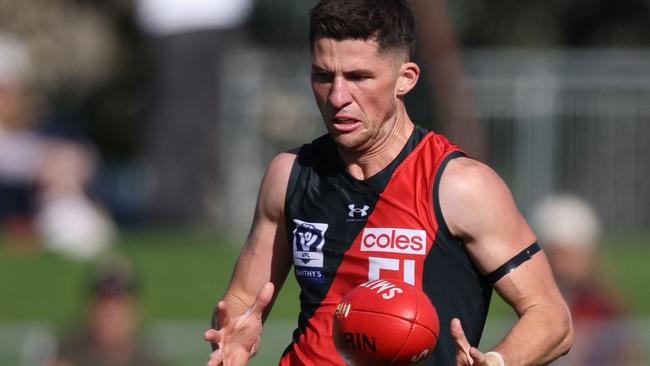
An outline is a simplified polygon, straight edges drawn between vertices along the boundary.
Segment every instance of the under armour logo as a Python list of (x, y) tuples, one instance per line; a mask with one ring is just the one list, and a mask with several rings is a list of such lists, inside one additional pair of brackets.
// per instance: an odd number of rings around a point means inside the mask
[(348, 214), (349, 217), (354, 217), (356, 213), (360, 215), (360, 217), (364, 217), (368, 215), (367, 211), (371, 208), (367, 205), (365, 205), (361, 208), (357, 208), (355, 204), (350, 204), (349, 206), (348, 204), (349, 211), (350, 210)]

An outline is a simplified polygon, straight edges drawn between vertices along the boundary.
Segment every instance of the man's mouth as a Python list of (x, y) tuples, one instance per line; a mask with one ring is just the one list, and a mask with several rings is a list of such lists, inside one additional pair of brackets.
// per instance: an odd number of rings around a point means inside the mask
[(358, 122), (358, 120), (350, 118), (334, 118), (330, 121), (334, 124), (349, 124), (353, 123)]
[(337, 117), (330, 119), (330, 123), (335, 130), (339, 132), (350, 132), (356, 129), (361, 126), (361, 122), (359, 120), (345, 116), (346, 117)]

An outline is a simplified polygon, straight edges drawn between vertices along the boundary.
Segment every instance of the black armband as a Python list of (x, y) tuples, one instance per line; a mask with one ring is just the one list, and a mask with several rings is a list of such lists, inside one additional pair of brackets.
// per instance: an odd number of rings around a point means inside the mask
[(536, 242), (525, 249), (518, 254), (513, 257), (498, 268), (486, 276), (488, 282), (493, 285), (504, 276), (508, 274), (514, 270), (523, 263), (529, 260), (536, 253), (541, 250), (540, 245)]

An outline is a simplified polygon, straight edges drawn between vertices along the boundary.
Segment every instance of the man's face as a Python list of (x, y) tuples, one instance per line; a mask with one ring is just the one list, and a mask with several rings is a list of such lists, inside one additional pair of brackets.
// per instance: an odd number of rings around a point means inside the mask
[(95, 299), (91, 306), (90, 321), (90, 329), (95, 342), (102, 347), (110, 347), (132, 341), (132, 339), (136, 331), (137, 317), (136, 310), (136, 306), (131, 297), (127, 295), (116, 295), (102, 297)]
[(395, 119), (397, 108), (397, 84), (401, 67), (404, 61), (396, 52), (378, 52), (377, 43), (373, 40), (348, 40), (338, 41), (328, 38), (320, 38), (313, 44), (311, 82), (315, 98), (329, 133), (340, 147), (351, 152), (364, 152), (371, 148), (389, 134)]
[(561, 289), (570, 291), (575, 288), (593, 281), (595, 258), (594, 248), (591, 246), (577, 247), (562, 243), (549, 242), (545, 251), (557, 282)]

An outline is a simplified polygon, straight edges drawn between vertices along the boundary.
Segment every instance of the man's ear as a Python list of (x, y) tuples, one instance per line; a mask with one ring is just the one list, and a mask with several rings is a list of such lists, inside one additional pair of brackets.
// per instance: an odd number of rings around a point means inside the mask
[(402, 64), (399, 71), (397, 83), (396, 94), (397, 96), (401, 97), (405, 95), (414, 88), (418, 80), (420, 73), (420, 69), (418, 65), (413, 62), (408, 61)]

